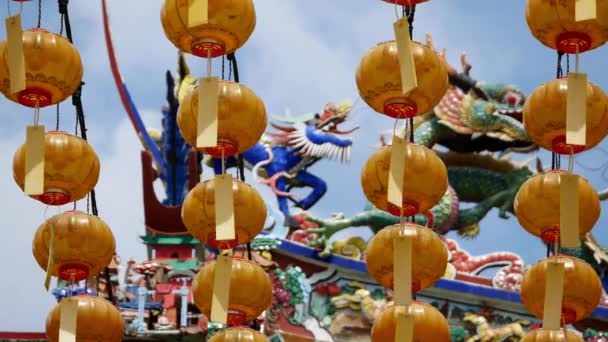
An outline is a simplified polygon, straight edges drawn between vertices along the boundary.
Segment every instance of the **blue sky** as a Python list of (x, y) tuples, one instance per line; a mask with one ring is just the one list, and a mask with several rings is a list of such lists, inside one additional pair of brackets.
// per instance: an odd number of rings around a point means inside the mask
[[(359, 183), (359, 170), (379, 142), (379, 133), (392, 127), (392, 122), (368, 109), (358, 98), (354, 78), (356, 68), (362, 55), (378, 42), (392, 39), (393, 7), (378, 0), (287, 1), (283, 0), (256, 0), (257, 28), (248, 43), (237, 53), (242, 82), (255, 91), (264, 101), (269, 112), (281, 114), (287, 106), (295, 113), (320, 111), (325, 103), (350, 98), (358, 103), (347, 127), (357, 124), (363, 127), (355, 133), (354, 158), (347, 166), (331, 162), (318, 163), (312, 171), (329, 182), (329, 191), (312, 212), (318, 216), (327, 216), (333, 212), (344, 212), (348, 217), (362, 210), (365, 201)], [(143, 261), (146, 252), (136, 237), (144, 232), (139, 152), (140, 146), (121, 105), (111, 77), (102, 31), (100, 1), (72, 2), (71, 13), (76, 44), (83, 56), (86, 84), (83, 97), (91, 142), (100, 155), (102, 165), (100, 182), (97, 187), (100, 216), (112, 227), (117, 240), (118, 253), (126, 260), (131, 257)], [(457, 67), (461, 51), (468, 51), (473, 76), (478, 80), (513, 83), (519, 86), (526, 94), (555, 75), (555, 52), (544, 47), (530, 35), (524, 17), (524, 1), (503, 2), (480, 0), (432, 0), (417, 8), (414, 38), (423, 41), (425, 32), (432, 33), (437, 48), (446, 48), (449, 60)], [(55, 299), (43, 289), (44, 273), (35, 263), (31, 253), (31, 240), (35, 230), (44, 219), (45, 207), (23, 195), (12, 179), (12, 155), (24, 139), (24, 126), (31, 121), (31, 111), (0, 98), (0, 109), (4, 120), (0, 130), (0, 187), (3, 192), (0, 202), (4, 224), (3, 247), (0, 251), (0, 267), (4, 270), (2, 300), (5, 309), (0, 312), (0, 330), (43, 330), (45, 318)], [(110, 0), (109, 5), (114, 41), (123, 75), (149, 127), (160, 127), (160, 109), (165, 100), (164, 71), (175, 69), (177, 52), (162, 33), (159, 18), (161, 0)], [(528, 263), (543, 257), (543, 246), (519, 227), (515, 219), (501, 221), (494, 210), (482, 224), (481, 234), (473, 241), (461, 241), (461, 245), (475, 255), (495, 251), (509, 250), (521, 254)], [(589, 73), (589, 79), (608, 90), (605, 47), (582, 55), (581, 70)], [(44, 1), (43, 26), (54, 31), (60, 30), (55, 1)], [(577, 158), (583, 165), (597, 168), (606, 162), (606, 154), (593, 150)], [(67, 100), (61, 107), (61, 129), (74, 131), (74, 109)], [(608, 183), (600, 177), (601, 171), (589, 171), (577, 165), (575, 171), (587, 177), (598, 190), (608, 187)], [(25, 4), (24, 27), (31, 27), (35, 22), (36, 4)], [(608, 243), (605, 227), (608, 216), (603, 214), (594, 231), (599, 240)], [(192, 73), (202, 75), (205, 67), (203, 60), (189, 58)], [(42, 121), (49, 126), (54, 125), (54, 108), (42, 110)], [(269, 190), (262, 187), (261, 192), (271, 199)], [(214, 63), (214, 73), (219, 74), (219, 63)], [(49, 208), (47, 218), (55, 213), (57, 209)], [(548, 163), (547, 153), (539, 154)]]

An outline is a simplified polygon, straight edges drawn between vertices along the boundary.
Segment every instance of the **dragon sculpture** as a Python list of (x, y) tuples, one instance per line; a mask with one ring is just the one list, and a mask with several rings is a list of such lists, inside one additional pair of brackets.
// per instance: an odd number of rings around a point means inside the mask
[[(448, 168), (449, 189), (439, 203), (427, 213), (415, 217), (416, 223), (430, 227), (442, 235), (454, 229), (462, 236), (473, 237), (479, 232), (479, 223), (491, 209), (497, 208), (500, 218), (507, 219), (513, 212), (514, 198), (521, 184), (537, 172), (544, 171), (540, 161), (536, 158), (536, 171), (528, 165), (531, 161), (517, 163), (506, 158), (506, 154), (513, 152), (524, 153), (534, 151), (538, 147), (528, 138), (522, 123), (522, 107), (526, 97), (513, 85), (484, 83), (473, 80), (469, 74), (471, 67), (463, 53), (461, 60), (462, 71), (458, 72), (446, 62), (445, 50), (439, 54), (449, 71), (450, 88), (434, 111), (416, 118), (414, 122), (414, 138), (417, 143), (435, 149)], [(319, 256), (326, 257), (333, 253), (333, 246), (329, 241), (334, 234), (346, 228), (367, 226), (374, 232), (399, 221), (398, 217), (379, 210), (368, 203), (364, 211), (349, 218), (339, 213), (325, 219), (309, 215), (305, 218), (316, 226), (305, 231), (312, 236), (308, 240), (310, 245), (320, 249)], [(599, 273), (599, 265), (608, 262), (608, 254), (589, 233), (580, 248), (562, 251), (580, 257), (596, 267)], [(602, 200), (608, 198), (606, 190), (599, 194)], [(431, 37), (427, 35), (427, 43), (432, 47)], [(466, 202), (475, 204), (467, 207), (460, 206)], [(381, 141), (384, 146), (387, 142), (383, 134)]]
[[(327, 185), (324, 180), (308, 171), (311, 166), (323, 159), (338, 160), (342, 162), (349, 161), (351, 156), (352, 139), (344, 136), (354, 131), (357, 127), (347, 131), (339, 131), (338, 126), (345, 121), (352, 107), (348, 100), (339, 105), (328, 103), (323, 109), (321, 114), (305, 114), (296, 120), (285, 118), (277, 119), (283, 124), (270, 123), (279, 132), (266, 132), (259, 142), (243, 154), (245, 165), (258, 178), (258, 182), (270, 186), (277, 198), (279, 209), (284, 216), (286, 225), (292, 227), (299, 225), (290, 212), (288, 201), (292, 201), (296, 207), (306, 210), (310, 208), (320, 200), (327, 190)], [(313, 190), (300, 200), (290, 189), (295, 187), (308, 187)], [(208, 163), (213, 167), (216, 174), (221, 173), (221, 159), (211, 158)], [(232, 157), (226, 160), (225, 164), (227, 168), (236, 166), (236, 158)]]

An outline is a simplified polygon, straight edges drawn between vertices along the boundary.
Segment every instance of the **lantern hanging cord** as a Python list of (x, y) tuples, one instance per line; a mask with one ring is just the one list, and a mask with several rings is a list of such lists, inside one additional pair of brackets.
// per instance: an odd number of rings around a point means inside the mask
[[(85, 83), (81, 82), (76, 91), (72, 95), (72, 103), (75, 107), (76, 111), (77, 121), (79, 125), (81, 136), (83, 140), (87, 141), (87, 132), (85, 120), (85, 116), (81, 96), (82, 92), (82, 88)], [(68, 8), (69, 0), (58, 0), (59, 12), (63, 18), (67, 38), (73, 45), (73, 40)], [(94, 187), (90, 192), (91, 206), (92, 215), (98, 216), (98, 212)], [(108, 281), (106, 285), (108, 293), (108, 299), (110, 302), (115, 303), (115, 299), (113, 295), (112, 283)], [(104, 271), (106, 280), (110, 279), (109, 269), (107, 267)]]
[(60, 114), (60, 107), (59, 103), (57, 103), (56, 108), (56, 123), (55, 130), (57, 131), (59, 130)]
[(564, 53), (560, 51), (558, 51), (557, 54), (557, 63), (556, 78), (560, 78), (563, 77), (562, 60)]
[(41, 1), (43, 0), (38, 0), (38, 11), (37, 24), (37, 28), (40, 28), (41, 26), (41, 18), (42, 8)]
[(408, 6), (403, 6), (403, 16), (407, 17), (410, 35), (410, 39), (413, 39), (413, 24), (415, 16), (416, 6), (417, 5), (406, 5)]
[(221, 66), (221, 79), (224, 80), (225, 78), (225, 57), (226, 56), (222, 55)]

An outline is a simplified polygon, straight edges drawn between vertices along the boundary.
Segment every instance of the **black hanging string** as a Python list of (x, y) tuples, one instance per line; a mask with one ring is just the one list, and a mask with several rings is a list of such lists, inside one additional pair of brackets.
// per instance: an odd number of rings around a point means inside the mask
[(59, 108), (60, 108), (59, 102), (58, 104), (57, 102), (56, 109), (56, 125), (55, 130), (58, 131), (59, 131), (60, 112)]
[(548, 257), (546, 258), (550, 257), (552, 248), (552, 243), (547, 243), (546, 257)]
[[(82, 93), (82, 88), (85, 83), (81, 82), (76, 91), (72, 95), (72, 103), (76, 110), (77, 123), (80, 129), (80, 133), (83, 140), (87, 141), (87, 130), (85, 120), (85, 116), (81, 97)], [(69, 0), (58, 0), (59, 13), (61, 14), (65, 28), (67, 38), (73, 45), (73, 39), (71, 26), (69, 16), (68, 6)], [(107, 284), (108, 298), (110, 302), (115, 303), (115, 299), (113, 295), (113, 291), (110, 276), (109, 268), (107, 266), (104, 271), (104, 275)], [(90, 192), (90, 196), (91, 210), (93, 215), (98, 216), (98, 211), (94, 187)]]
[(41, 0), (39, 0), (38, 3), (38, 11), (37, 24), (37, 28), (40, 28), (41, 26), (41, 17), (42, 9)]
[[(558, 51), (557, 52), (556, 78), (559, 78), (558, 79), (563, 77), (563, 73), (562, 62), (564, 54), (564, 52)], [(551, 166), (552, 170), (560, 169), (559, 168), (559, 157), (557, 153), (553, 152), (552, 153), (552, 161)]]
[(224, 80), (225, 78), (225, 57), (226, 56), (222, 55), (221, 66), (221, 79)]
[[(410, 5), (412, 6), (407, 5), (402, 7), (402, 15), (407, 18), (409, 31), (410, 35), (410, 39), (413, 39), (413, 26), (415, 15), (416, 5)], [(414, 134), (414, 117), (408, 119), (409, 121), (409, 143), (415, 143)]]

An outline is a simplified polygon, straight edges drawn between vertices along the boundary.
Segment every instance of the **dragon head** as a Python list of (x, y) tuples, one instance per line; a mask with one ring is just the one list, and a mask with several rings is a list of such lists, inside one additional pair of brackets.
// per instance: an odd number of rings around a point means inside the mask
[(509, 116), (516, 119), (521, 122), (522, 118), (523, 106), (526, 98), (523, 92), (513, 85), (508, 84), (496, 83), (477, 82), (475, 86), (477, 89), (474, 94), (481, 92), (485, 95), (485, 100), (489, 102), (494, 106), (495, 110), (493, 114), (500, 114)]

